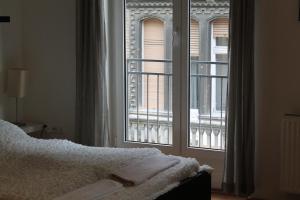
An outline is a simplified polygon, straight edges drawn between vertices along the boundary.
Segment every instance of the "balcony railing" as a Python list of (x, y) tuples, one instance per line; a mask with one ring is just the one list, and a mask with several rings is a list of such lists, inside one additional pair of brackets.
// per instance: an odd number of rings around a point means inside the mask
[[(126, 141), (160, 144), (172, 144), (172, 125), (173, 121), (172, 102), (172, 60), (131, 59), (127, 59), (127, 109), (128, 117)], [(196, 61), (191, 60), (190, 87), (190, 122), (189, 145), (192, 147), (215, 149), (225, 149), (225, 127), (226, 109), (227, 73), (216, 73), (216, 67), (222, 67), (227, 70), (228, 63), (222, 62)], [(144, 63), (153, 63), (153, 66), (159, 62), (159, 72), (146, 69)]]

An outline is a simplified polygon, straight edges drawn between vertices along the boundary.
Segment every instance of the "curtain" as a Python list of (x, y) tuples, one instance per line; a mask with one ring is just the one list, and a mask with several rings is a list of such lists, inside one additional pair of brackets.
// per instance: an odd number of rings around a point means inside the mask
[(77, 31), (76, 46), (77, 50), (76, 69), (76, 139), (78, 143), (91, 146), (110, 146), (109, 121), (108, 80), (108, 55), (106, 13), (106, 4), (105, 0), (77, 0)]
[(247, 196), (254, 192), (254, 171), (255, 135), (254, 112), (254, 0), (231, 0), (230, 23), (229, 65), (229, 70), (227, 120), (226, 156), (225, 157), (225, 171), (223, 181), (223, 189), (227, 192), (242, 196)]

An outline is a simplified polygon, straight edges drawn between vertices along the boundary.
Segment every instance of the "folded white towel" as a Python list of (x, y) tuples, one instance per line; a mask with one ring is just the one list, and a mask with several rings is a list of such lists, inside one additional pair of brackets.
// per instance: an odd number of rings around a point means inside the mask
[(109, 179), (103, 179), (101, 180), (96, 182), (96, 183), (88, 185), (68, 193), (62, 196), (56, 198), (53, 200), (100, 200), (110, 195), (115, 192), (116, 192), (121, 190), (125, 188), (119, 183)]
[(150, 157), (149, 157), (133, 162), (126, 166), (116, 171), (113, 171), (111, 175), (114, 178), (128, 186), (137, 185), (142, 183), (148, 179), (154, 176), (160, 172), (169, 168), (179, 163), (179, 159), (172, 157), (164, 155), (155, 155)]

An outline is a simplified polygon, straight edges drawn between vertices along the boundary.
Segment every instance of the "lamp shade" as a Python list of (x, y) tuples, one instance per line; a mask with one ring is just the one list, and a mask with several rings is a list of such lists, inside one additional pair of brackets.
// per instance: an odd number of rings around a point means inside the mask
[(24, 69), (19, 69), (15, 68), (17, 69), (10, 69), (8, 70), (7, 85), (7, 95), (11, 97), (23, 98), (25, 96), (26, 92), (26, 88), (28, 75), (28, 71)]

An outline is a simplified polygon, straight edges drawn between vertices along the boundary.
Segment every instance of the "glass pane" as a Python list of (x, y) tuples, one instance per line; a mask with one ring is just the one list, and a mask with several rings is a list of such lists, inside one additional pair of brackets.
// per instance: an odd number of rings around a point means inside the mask
[(155, 0), (126, 0), (126, 8), (125, 27), (126, 49), (127, 91), (127, 128), (125, 140), (131, 142), (166, 144), (172, 144), (172, 119), (173, 115), (172, 110), (172, 25), (173, 5), (172, 0), (157, 1)]
[(229, 37), (216, 37), (216, 46), (228, 46), (228, 40), (229, 42), (228, 38)]
[(229, 25), (228, 21), (229, 9), (229, 0), (208, 1), (196, 0), (191, 0), (190, 27), (190, 121), (189, 146), (193, 147), (215, 149), (225, 149), (225, 133), (226, 99), (227, 87), (228, 65), (228, 51)]

